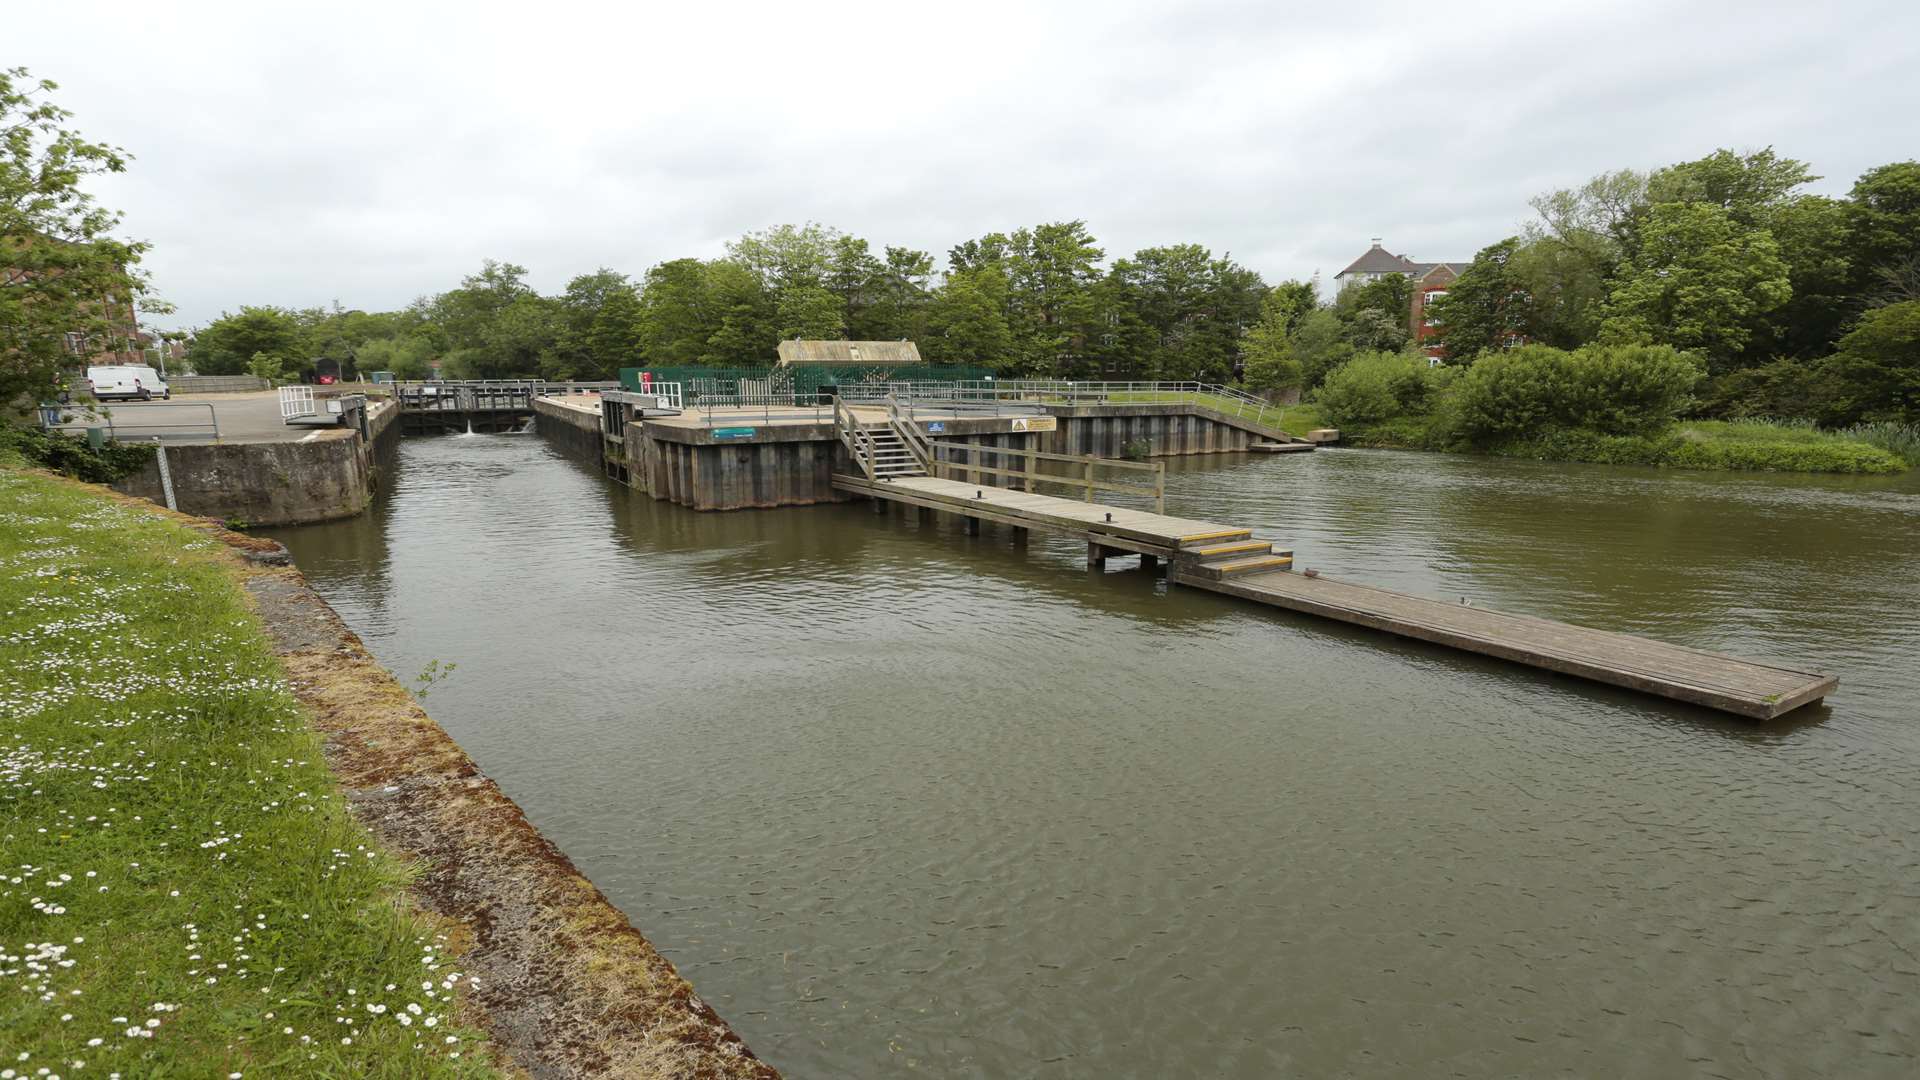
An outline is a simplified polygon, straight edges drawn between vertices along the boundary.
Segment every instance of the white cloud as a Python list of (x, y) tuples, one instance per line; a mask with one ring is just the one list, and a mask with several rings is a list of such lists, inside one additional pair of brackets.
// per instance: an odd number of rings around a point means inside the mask
[(1337, 272), (1374, 234), (1418, 258), (1464, 257), (1513, 230), (1531, 194), (1612, 168), (1653, 166), (1727, 147), (1770, 145), (1811, 162), (1837, 193), (1865, 168), (1914, 153), (1898, 122), (1920, 106), (1914, 68), (1920, 9), (1897, 3), (1747, 4), (1485, 4), (1459, 3), (1269, 4), (984, 3), (928, 9), (913, 4), (371, 5), (43, 5), (10, 14), (5, 61), (58, 80), (80, 130), (134, 151), (133, 171), (100, 186), (103, 199), (128, 211), (127, 232), (157, 244), (148, 266), (186, 325), (246, 302), (386, 308), (451, 285), (489, 256), (526, 264), (542, 289), (604, 264), (636, 275), (663, 258), (718, 255), (726, 238), (778, 223), (820, 220), (881, 243), (944, 250), (984, 231), (1082, 217), (1111, 254), (1190, 240), (1233, 254), (1271, 279)]

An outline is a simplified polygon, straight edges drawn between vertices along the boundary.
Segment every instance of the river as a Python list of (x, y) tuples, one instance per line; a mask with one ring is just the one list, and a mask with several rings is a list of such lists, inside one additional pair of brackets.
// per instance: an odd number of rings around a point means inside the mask
[(1089, 572), (1082, 545), (987, 526), (980, 537), (858, 504), (702, 515), (620, 489), (534, 435), (404, 439), (390, 492), (362, 519), (277, 532), (318, 589), (403, 682), (434, 659), (459, 665), (429, 692), (427, 709), (766, 1059), (796, 1078), (925, 1074), (944, 1077), (1549, 1075), (1910, 1077), (1920, 1064), (1920, 473), (1889, 479), (1692, 473), (1377, 451), (1170, 461), (1168, 512), (1256, 527), (1330, 575), (1826, 671), (1842, 680), (1828, 704), (1764, 725), (1167, 585), (1123, 562)]

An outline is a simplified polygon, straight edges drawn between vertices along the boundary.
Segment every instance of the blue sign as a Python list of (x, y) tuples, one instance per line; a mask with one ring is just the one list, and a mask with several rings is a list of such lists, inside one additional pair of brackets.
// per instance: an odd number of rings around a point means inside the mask
[(930, 422), (927, 426), (928, 432), (932, 434), (941, 434), (945, 432), (945, 427), (944, 422)]
[(756, 429), (751, 427), (726, 427), (712, 429), (712, 438), (716, 440), (727, 439), (741, 439), (753, 437), (756, 433)]

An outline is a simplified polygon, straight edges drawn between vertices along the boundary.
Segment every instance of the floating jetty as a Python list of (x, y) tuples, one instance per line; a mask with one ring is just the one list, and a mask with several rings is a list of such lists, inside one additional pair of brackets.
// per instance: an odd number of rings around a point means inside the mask
[[(791, 505), (866, 497), (879, 512), (890, 503), (959, 516), (973, 535), (987, 522), (1084, 540), (1089, 567), (1130, 556), (1151, 570), (1165, 564), (1168, 581), (1755, 719), (1770, 719), (1822, 700), (1838, 686), (1833, 676), (1777, 667), (1637, 637), (1420, 597), (1295, 571), (1293, 553), (1253, 537), (1251, 529), (1164, 514), (1164, 464), (1071, 452), (1097, 447), (1146, 445), (1152, 452), (1308, 452), (1339, 432), (1313, 431), (1307, 440), (1196, 399), (1145, 403), (1139, 385), (1095, 393), (1080, 385), (1065, 405), (1029, 388), (1000, 384), (990, 392), (917, 389), (904, 400), (885, 387), (851, 399), (710, 407), (703, 413), (678, 408), (678, 386), (642, 394), (605, 394), (591, 404), (547, 397), (535, 403), (560, 433), (600, 452), (609, 473), (660, 498), (704, 509)], [(1106, 493), (1152, 501), (1153, 511), (1098, 500)], [(1065, 489), (1079, 498), (1040, 493), (1041, 488)]]

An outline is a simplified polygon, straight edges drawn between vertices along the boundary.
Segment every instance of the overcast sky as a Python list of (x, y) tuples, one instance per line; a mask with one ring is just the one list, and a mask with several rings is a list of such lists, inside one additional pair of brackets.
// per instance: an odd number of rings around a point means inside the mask
[(961, 239), (1046, 221), (1083, 218), (1111, 257), (1154, 245), (1198, 241), (1277, 280), (1338, 272), (1378, 234), (1390, 250), (1423, 259), (1464, 258), (1517, 228), (1530, 195), (1617, 167), (1652, 167), (1726, 147), (1768, 146), (1811, 162), (1836, 195), (1867, 167), (1920, 154), (1920, 3), (1469, 2), (1371, 3), (766, 3), (388, 4), (40, 4), (8, 9), (0, 61), (56, 80), (81, 132), (134, 153), (131, 173), (98, 185), (103, 200), (126, 211), (126, 234), (151, 241), (155, 287), (180, 310), (157, 325), (194, 326), (242, 304), (391, 308), (452, 286), (489, 256), (523, 264), (543, 292), (602, 265), (637, 276), (665, 258), (720, 255), (729, 237), (780, 223), (815, 220), (870, 239), (943, 253)]

